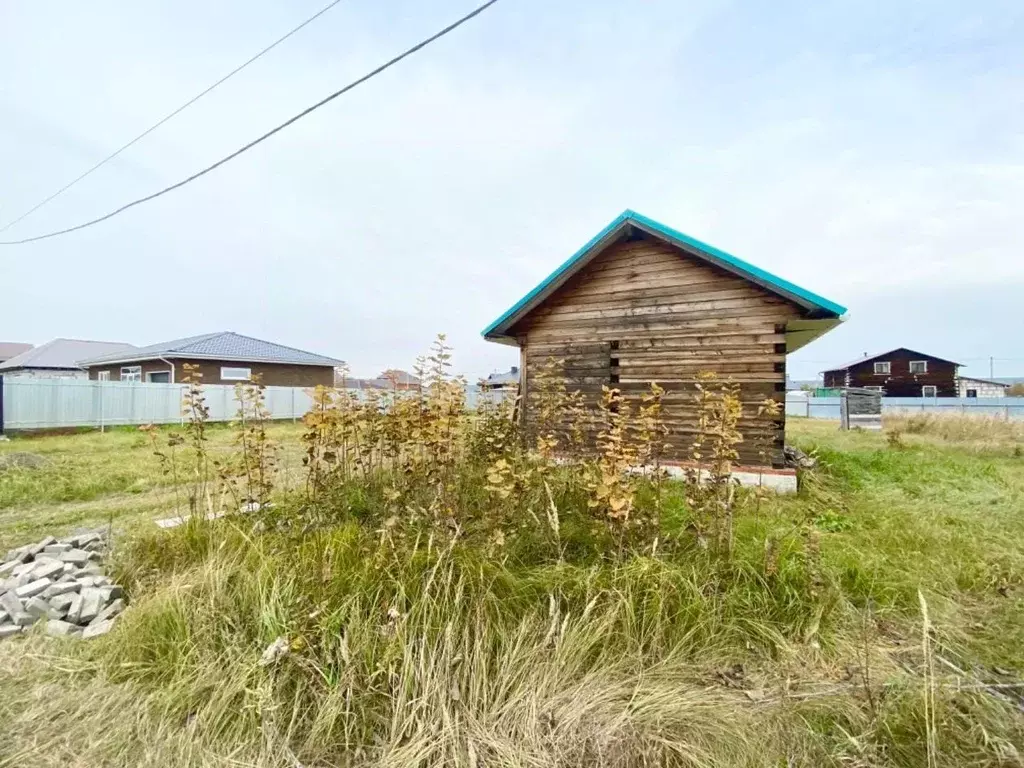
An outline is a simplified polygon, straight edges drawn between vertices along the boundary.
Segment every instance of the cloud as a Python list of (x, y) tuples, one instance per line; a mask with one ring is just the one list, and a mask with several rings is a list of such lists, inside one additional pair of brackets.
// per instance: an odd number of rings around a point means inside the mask
[[(610, 2), (561, 5), (526, 0), (500, 5), (438, 44), (335, 102), (201, 181), (83, 233), (25, 248), (0, 250), (7, 279), (20, 288), (6, 299), (7, 335), (39, 341), (62, 334), (143, 342), (229, 328), (348, 359), (359, 374), (410, 363), (438, 330), (450, 333), (461, 369), (475, 375), (514, 363), (516, 351), (482, 342), (478, 332), (627, 206), (648, 214), (852, 307), (848, 325), (810, 346), (792, 361), (850, 357), (864, 346), (900, 346), (908, 335), (940, 353), (951, 337), (1009, 358), (1024, 358), (1024, 342), (1010, 328), (1018, 308), (984, 300), (994, 291), (1024, 288), (1021, 210), (1024, 198), (1021, 53), (1009, 32), (1022, 10), (948, 3), (851, 9), (847, 4), (648, 3), (627, 9)], [(0, 98), (1, 222), (38, 200), (317, 9), (317, 3), (281, 4), (63, 5), (60, 14), (26, 5), (12, 7), (0, 35), (0, 66), (12, 75)], [(466, 11), (462, 3), (425, 6), (405, 1), (388, 9), (344, 3), (91, 178), (10, 232), (30, 234), (82, 220), (177, 179), (240, 145)], [(928, 308), (931, 297), (973, 312), (933, 312), (922, 331), (906, 307)]]

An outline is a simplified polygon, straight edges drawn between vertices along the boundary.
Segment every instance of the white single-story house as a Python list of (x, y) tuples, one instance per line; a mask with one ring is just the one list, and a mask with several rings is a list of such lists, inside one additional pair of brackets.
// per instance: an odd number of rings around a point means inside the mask
[(1009, 385), (1001, 382), (963, 376), (958, 376), (958, 396), (962, 398), (1000, 398), (1006, 396)]

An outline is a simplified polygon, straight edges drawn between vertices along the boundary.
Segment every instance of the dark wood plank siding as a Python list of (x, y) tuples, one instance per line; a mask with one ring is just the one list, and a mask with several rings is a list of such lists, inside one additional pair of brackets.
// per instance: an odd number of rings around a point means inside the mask
[[(740, 426), (747, 440), (738, 447), (742, 464), (758, 464), (754, 435), (765, 428), (754, 415), (763, 398), (784, 399), (785, 365), (785, 323), (801, 314), (797, 306), (743, 279), (692, 258), (667, 244), (647, 239), (619, 243), (607, 249), (531, 313), (513, 330), (522, 343), (525, 381), (549, 357), (565, 360), (568, 389), (583, 391), (592, 407), (600, 396), (602, 385), (617, 386), (628, 397), (637, 398), (656, 380), (665, 390), (665, 421), (670, 430), (671, 459), (685, 460), (696, 430), (695, 383), (698, 372), (714, 371), (723, 379), (739, 383), (744, 411)], [(781, 456), (784, 417), (771, 432)], [(528, 404), (525, 410), (527, 426), (531, 423)]]
[[(171, 361), (174, 366), (174, 382), (180, 382), (185, 374), (183, 365), (187, 363), (198, 365), (203, 384), (236, 384), (236, 381), (223, 381), (220, 376), (222, 367), (237, 367), (250, 368), (252, 373), (261, 375), (263, 384), (267, 386), (279, 386), (312, 387), (317, 385), (334, 386), (334, 369), (329, 367), (272, 364), (266, 363), (248, 362), (175, 359)], [(121, 377), (121, 366), (132, 366), (133, 362), (89, 368), (89, 378), (96, 381), (100, 371), (109, 371), (110, 381), (119, 381)], [(142, 367), (143, 382), (149, 372), (168, 371), (168, 365), (161, 361), (150, 360), (133, 363)]]
[[(905, 349), (900, 349), (883, 356), (856, 363), (843, 370), (825, 372), (825, 386), (882, 387), (884, 396), (895, 397), (921, 397), (923, 386), (935, 386), (939, 397), (954, 397), (958, 395), (956, 383), (957, 365), (952, 362)], [(910, 373), (910, 361), (926, 361), (927, 373)], [(875, 362), (890, 362), (889, 374), (875, 374), (874, 367)]]
[(841, 388), (849, 386), (847, 376), (847, 372), (844, 368), (840, 370), (828, 371), (824, 372), (824, 387), (829, 388)]

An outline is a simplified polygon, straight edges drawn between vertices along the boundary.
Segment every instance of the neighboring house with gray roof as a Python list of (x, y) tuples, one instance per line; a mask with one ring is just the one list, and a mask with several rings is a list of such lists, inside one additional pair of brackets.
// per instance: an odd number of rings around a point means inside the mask
[(307, 387), (319, 385), (332, 386), (334, 382), (334, 368), (342, 364), (339, 360), (228, 331), (184, 338), (132, 349), (127, 352), (96, 356), (84, 362), (91, 380), (128, 381), (162, 383), (180, 382), (186, 375), (185, 364), (195, 366), (204, 384), (234, 384), (253, 380), (257, 375), (264, 385)]
[(34, 346), (27, 343), (5, 342), (0, 342), (0, 364), (1, 364), (12, 358), (29, 350)]
[(26, 345), (28, 349), (0, 363), (0, 375), (13, 378), (87, 378), (87, 372), (80, 364), (82, 360), (100, 355), (119, 353), (134, 349), (132, 345), (122, 342), (109, 342), (58, 338), (37, 347)]
[(512, 366), (508, 372), (500, 373), (492, 373), (484, 380), (480, 381), (480, 388), (484, 390), (500, 390), (513, 389), (519, 386), (520, 380), (519, 370), (517, 366)]

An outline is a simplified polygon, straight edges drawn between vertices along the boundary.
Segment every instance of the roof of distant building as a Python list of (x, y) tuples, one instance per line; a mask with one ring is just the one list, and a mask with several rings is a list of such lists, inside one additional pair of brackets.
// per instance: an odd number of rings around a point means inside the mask
[(123, 353), (128, 350), (134, 350), (133, 345), (122, 342), (108, 342), (58, 338), (37, 347), (32, 347), (0, 364), (0, 371), (26, 368), (72, 370), (82, 367), (81, 361), (99, 355), (115, 353)]
[(399, 369), (387, 369), (380, 374), (377, 378), (382, 379), (402, 385), (419, 384), (421, 379), (406, 371)]
[(518, 384), (520, 380), (520, 376), (518, 367), (512, 367), (510, 371), (498, 373), (499, 372), (492, 373), (485, 379), (485, 384), (489, 386), (501, 386), (507, 384)]
[(10, 342), (0, 342), (0, 363), (27, 351), (33, 348), (33, 344)]
[(232, 361), (334, 367), (343, 363), (339, 360), (228, 331), (183, 338), (132, 349), (128, 352), (95, 356), (85, 361), (88, 366), (113, 363), (162, 358), (227, 360)]
[(1006, 382), (972, 376), (960, 375), (958, 380), (965, 381), (975, 382), (1005, 387), (1008, 387), (1012, 385)]

